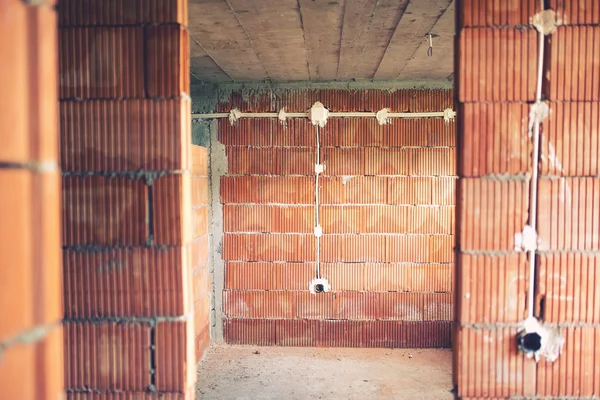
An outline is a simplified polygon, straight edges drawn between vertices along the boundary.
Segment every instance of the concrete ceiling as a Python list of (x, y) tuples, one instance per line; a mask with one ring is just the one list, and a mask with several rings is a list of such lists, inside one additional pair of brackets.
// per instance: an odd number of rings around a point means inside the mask
[[(191, 35), (191, 82), (296, 81), (402, 80), (451, 79), (453, 69), (454, 0), (189, 0), (189, 31)], [(427, 50), (429, 46), (428, 33), (439, 36), (433, 38), (433, 57), (428, 57)]]

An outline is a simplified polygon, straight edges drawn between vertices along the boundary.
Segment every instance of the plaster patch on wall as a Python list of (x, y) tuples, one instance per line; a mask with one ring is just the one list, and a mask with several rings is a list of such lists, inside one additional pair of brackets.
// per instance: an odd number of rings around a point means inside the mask
[(554, 147), (551, 142), (550, 144), (549, 142), (549, 149), (548, 160), (551, 164), (551, 165), (562, 173), (563, 171), (564, 173), (563, 167), (559, 159), (557, 158)]
[(342, 176), (342, 181), (343, 185), (346, 185), (351, 179), (355, 178), (355, 176)]
[(530, 18), (530, 22), (538, 31), (544, 35), (548, 35), (553, 33), (556, 29), (557, 23), (556, 14), (554, 10), (548, 9), (539, 12)]

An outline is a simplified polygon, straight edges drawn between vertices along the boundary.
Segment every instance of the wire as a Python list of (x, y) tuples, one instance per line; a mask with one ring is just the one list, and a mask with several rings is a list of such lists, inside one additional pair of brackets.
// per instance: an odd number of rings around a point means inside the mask
[[(533, 134), (532, 175), (530, 185), (530, 205), (529, 224), (537, 233), (537, 216), (539, 161), (540, 121), (536, 118), (533, 128)], [(535, 283), (536, 271), (536, 250), (529, 250), (529, 278), (528, 301), (528, 317), (534, 317), (534, 311), (535, 293), (536, 287)], [(544, 52), (544, 33), (538, 30), (538, 66), (537, 77), (536, 100), (534, 107), (541, 102)], [(540, 0), (540, 12), (544, 10), (544, 0)]]
[[(320, 128), (317, 124), (316, 129), (316, 150), (315, 179), (315, 229), (319, 229), (320, 225), (319, 210), (319, 177), (320, 173), (317, 169), (320, 165), (320, 143), (319, 136), (320, 132)], [(320, 271), (320, 235), (316, 235), (316, 276), (319, 280), (321, 278)]]

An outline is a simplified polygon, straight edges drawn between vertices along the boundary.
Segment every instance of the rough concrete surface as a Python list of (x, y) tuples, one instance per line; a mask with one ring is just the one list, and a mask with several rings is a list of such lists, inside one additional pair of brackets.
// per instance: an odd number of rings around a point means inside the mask
[(337, 399), (455, 399), (452, 393), (451, 364), (452, 351), (447, 349), (375, 349), (267, 347), (212, 345), (198, 368), (197, 399)]

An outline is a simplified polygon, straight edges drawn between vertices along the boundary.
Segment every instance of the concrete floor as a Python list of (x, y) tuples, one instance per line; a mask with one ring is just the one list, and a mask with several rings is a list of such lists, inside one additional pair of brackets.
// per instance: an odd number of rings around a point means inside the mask
[(451, 351), (447, 349), (440, 350), (424, 349), (370, 349), (261, 347), (214, 345), (208, 351), (198, 370), (197, 399), (234, 399), (239, 400), (262, 399), (374, 399), (453, 399), (451, 377)]

